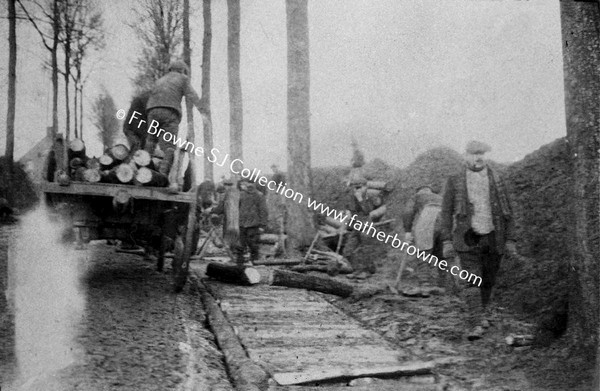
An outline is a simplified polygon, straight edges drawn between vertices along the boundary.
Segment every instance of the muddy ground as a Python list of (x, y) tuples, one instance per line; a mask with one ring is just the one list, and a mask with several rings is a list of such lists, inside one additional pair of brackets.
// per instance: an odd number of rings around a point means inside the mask
[[(154, 264), (144, 261), (138, 256), (114, 253), (114, 247), (96, 243), (78, 254), (89, 264), (82, 282), (86, 304), (84, 313), (76, 327), (75, 346), (75, 363), (56, 372), (48, 373), (41, 372), (39, 377), (19, 378), (16, 365), (14, 316), (7, 312), (6, 300), (0, 301), (3, 317), (0, 326), (0, 377), (3, 390), (21, 389), (32, 390), (171, 390), (179, 389), (231, 390), (220, 352), (216, 346), (212, 335), (205, 327), (205, 318), (197, 291), (190, 285), (179, 295), (173, 294), (168, 274), (156, 272)], [(0, 270), (4, 279), (6, 268), (6, 244), (12, 228), (2, 227), (0, 231), (3, 250), (0, 254)], [(41, 351), (46, 341), (39, 341)]]
[[(528, 390), (537, 391), (592, 390), (593, 365), (574, 355), (566, 337), (555, 340), (548, 346), (511, 347), (506, 344), (505, 337), (514, 334), (535, 334), (536, 326), (531, 320), (517, 314), (495, 303), (492, 324), (481, 340), (471, 342), (466, 339), (463, 324), (464, 311), (461, 300), (449, 290), (443, 295), (432, 294), (429, 298), (418, 298), (392, 294), (389, 289), (370, 297), (342, 299), (333, 297), (332, 302), (371, 328), (381, 333), (387, 340), (404, 348), (409, 347), (413, 354), (432, 359), (452, 354), (457, 360), (438, 369), (440, 380), (450, 390)], [(437, 272), (428, 264), (414, 260), (408, 266), (414, 270), (404, 274), (402, 286), (406, 288), (433, 287), (437, 281)], [(395, 280), (397, 269), (395, 264), (380, 259), (377, 273), (360, 284), (382, 287)]]
[[(14, 317), (7, 312), (4, 296), (0, 300), (2, 315), (0, 326), (0, 376), (3, 390), (17, 389), (15, 383), (31, 390), (183, 390), (232, 390), (221, 354), (215, 344), (214, 337), (206, 327), (206, 319), (196, 288), (190, 283), (180, 296), (172, 293), (168, 274), (155, 272), (155, 265), (136, 256), (114, 252), (114, 247), (96, 243), (80, 253), (89, 266), (81, 283), (87, 296), (85, 310), (77, 329), (76, 344), (78, 348), (76, 362), (60, 371), (35, 378), (18, 379), (14, 346)], [(547, 347), (514, 348), (507, 346), (504, 340), (507, 335), (533, 333), (535, 325), (503, 308), (497, 306), (492, 326), (482, 340), (469, 343), (464, 337), (461, 300), (449, 293), (422, 298), (411, 298), (384, 291), (369, 297), (341, 299), (331, 295), (326, 298), (368, 327), (382, 334), (388, 341), (425, 359), (452, 356), (453, 360), (437, 368), (438, 379), (446, 390), (590, 390), (591, 376), (588, 364), (569, 354), (569, 348), (561, 338)], [(436, 276), (430, 265), (412, 262), (404, 280), (407, 287), (433, 286)], [(394, 279), (397, 266), (386, 259), (378, 259), (378, 273), (358, 285), (384, 285)], [(0, 227), (0, 281), (5, 287), (7, 243), (13, 227)]]

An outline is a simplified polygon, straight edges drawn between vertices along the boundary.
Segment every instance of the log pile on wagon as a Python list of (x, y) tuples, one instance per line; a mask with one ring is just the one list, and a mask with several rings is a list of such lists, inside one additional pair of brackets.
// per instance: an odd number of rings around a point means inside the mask
[(69, 173), (72, 180), (81, 182), (98, 183), (130, 184), (140, 186), (164, 187), (168, 186), (168, 177), (159, 171), (163, 163), (159, 152), (153, 158), (147, 151), (140, 149), (133, 151), (129, 148), (129, 144), (126, 140), (118, 141), (111, 147), (106, 149), (103, 155), (96, 157), (87, 157), (85, 144), (81, 138), (71, 140), (68, 150), (69, 168)]

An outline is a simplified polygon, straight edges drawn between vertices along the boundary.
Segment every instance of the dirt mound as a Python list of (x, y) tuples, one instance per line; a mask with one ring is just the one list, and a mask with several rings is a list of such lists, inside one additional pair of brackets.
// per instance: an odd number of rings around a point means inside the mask
[(506, 305), (525, 314), (539, 315), (551, 311), (552, 307), (565, 305), (568, 290), (567, 269), (569, 256), (568, 247), (570, 221), (569, 214), (569, 185), (570, 165), (566, 140), (562, 137), (528, 155), (522, 160), (508, 167), (504, 177), (512, 197), (516, 223), (519, 253), (527, 257), (529, 262), (520, 262), (508, 259), (501, 268), (498, 289), (498, 299)]
[[(509, 166), (494, 162), (490, 165), (504, 177), (512, 197), (516, 222), (519, 252), (531, 261), (526, 263), (507, 258), (501, 269), (496, 299), (503, 305), (526, 315), (539, 316), (552, 310), (552, 303), (563, 305), (567, 290), (566, 271), (568, 255), (567, 239), (568, 217), (568, 191), (569, 166), (566, 142), (561, 138), (528, 155), (522, 160)], [(447, 177), (460, 171), (463, 164), (462, 156), (452, 149), (443, 147), (430, 150), (418, 156), (414, 162), (404, 169), (395, 168), (378, 159), (367, 164), (364, 172), (369, 178), (390, 181), (394, 186), (394, 190), (388, 198), (388, 216), (400, 220), (401, 210), (420, 184), (430, 184), (440, 193)], [(347, 167), (319, 168), (313, 170), (313, 186), (315, 198), (333, 207), (342, 208), (344, 196), (347, 191), (344, 181), (350, 170), (348, 166)]]

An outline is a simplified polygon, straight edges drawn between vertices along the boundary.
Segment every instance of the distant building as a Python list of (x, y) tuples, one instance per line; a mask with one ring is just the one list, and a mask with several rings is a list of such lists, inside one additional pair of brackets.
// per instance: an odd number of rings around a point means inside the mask
[[(34, 184), (40, 184), (44, 179), (48, 154), (53, 144), (52, 131), (52, 127), (48, 127), (46, 136), (42, 139), (20, 158), (18, 162), (19, 162)], [(62, 139), (62, 134), (57, 134), (57, 139)]]

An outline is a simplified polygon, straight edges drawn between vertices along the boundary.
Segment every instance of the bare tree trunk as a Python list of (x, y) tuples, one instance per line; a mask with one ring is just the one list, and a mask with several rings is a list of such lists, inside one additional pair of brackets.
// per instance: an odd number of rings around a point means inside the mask
[[(203, 0), (203, 15), (204, 27), (203, 42), (202, 65), (202, 98), (205, 103), (206, 113), (208, 121), (205, 121), (203, 126), (204, 146), (204, 151), (211, 151), (213, 147), (213, 137), (210, 98), (211, 55), (212, 39), (212, 27), (211, 4), (211, 0)], [(213, 163), (204, 158), (204, 180), (214, 181), (214, 176)]]
[(288, 187), (303, 195), (303, 203), (287, 199), (288, 217), (287, 221), (288, 245), (292, 251), (309, 245), (315, 232), (311, 213), (306, 205), (306, 199), (311, 193), (310, 117), (310, 93), (309, 43), (308, 20), (308, 0), (286, 0), (288, 47), (288, 87), (287, 106), (288, 126), (287, 133), (288, 155)]
[[(8, 97), (6, 125), (7, 134), (6, 135), (6, 150), (5, 154), (7, 165), (9, 181), (12, 181), (14, 154), (14, 140), (16, 100), (16, 65), (17, 55), (16, 32), (16, 0), (8, 0), (8, 7), (9, 31), (9, 53), (8, 68), (9, 72), (8, 83)], [(9, 189), (11, 184), (9, 183)]]
[[(242, 136), (243, 124), (242, 97), (240, 74), (240, 0), (227, 0), (228, 10), (228, 78), (230, 109), (230, 155), (232, 160), (237, 159), (243, 160)], [(233, 179), (233, 187), (228, 195), (226, 204), (227, 226), (226, 234), (231, 244), (239, 237), (239, 191), (237, 187), (237, 179), (234, 175)]]
[[(64, 46), (64, 62), (65, 96), (66, 119), (65, 120), (65, 139), (68, 143), (70, 136), (70, 108), (69, 89), (70, 69), (71, 41), (70, 33), (69, 32), (70, 26), (66, 25), (65, 28), (65, 34), (66, 34)], [(68, 13), (68, 0), (65, 3), (65, 19), (67, 19)], [(66, 24), (71, 23), (67, 20), (64, 20)]]
[[(183, 58), (185, 63), (187, 64), (190, 71), (189, 77), (191, 78), (192, 67), (191, 66), (191, 59), (190, 36), (190, 28), (189, 24), (190, 12), (190, 7), (189, 0), (184, 0), (183, 3)], [(193, 103), (186, 98), (186, 110), (188, 129), (188, 133), (193, 133), (194, 131)], [(194, 154), (190, 154), (190, 156)]]
[(80, 84), (78, 88), (79, 90), (79, 114), (80, 118), (79, 122), (80, 126), (79, 136), (83, 139), (83, 85)]
[(600, 95), (600, 56), (600, 6), (598, 2), (580, 2), (572, 0), (560, 1), (561, 9), (567, 126), (567, 137), (573, 159), (572, 186), (572, 204), (573, 228), (570, 233), (571, 253), (571, 296), (569, 300), (569, 321), (572, 326), (571, 333), (583, 349), (588, 352), (591, 359), (596, 354), (595, 389), (600, 389), (600, 343), (599, 332), (600, 324), (599, 279), (600, 269), (597, 261), (600, 257), (599, 208), (600, 136), (599, 132), (600, 124)]
[(78, 135), (78, 128), (79, 130), (78, 123), (78, 94), (77, 85), (75, 82), (74, 95), (74, 138), (79, 138)]
[(230, 107), (230, 153), (233, 159), (243, 159), (242, 138), (243, 126), (242, 93), (240, 75), (240, 0), (228, 0), (228, 74)]

